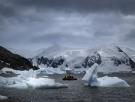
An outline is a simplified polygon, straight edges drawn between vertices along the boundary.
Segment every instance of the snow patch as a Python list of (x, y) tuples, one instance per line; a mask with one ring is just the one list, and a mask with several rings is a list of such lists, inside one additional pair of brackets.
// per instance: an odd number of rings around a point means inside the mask
[(116, 66), (111, 62), (107, 61), (105, 62), (104, 62), (100, 65), (98, 66), (101, 68), (98, 68), (98, 72), (101, 72), (105, 74), (113, 73), (117, 72), (116, 73), (120, 72), (124, 73), (125, 72), (131, 72), (132, 71), (131, 67), (124, 64), (118, 65), (120, 66)]

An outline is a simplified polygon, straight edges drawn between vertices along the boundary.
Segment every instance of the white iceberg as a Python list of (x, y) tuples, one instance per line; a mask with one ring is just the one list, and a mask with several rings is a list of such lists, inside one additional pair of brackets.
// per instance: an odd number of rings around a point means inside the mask
[(33, 77), (29, 78), (27, 80), (23, 80), (22, 82), (10, 85), (9, 85), (6, 87), (15, 88), (21, 89), (32, 88), (34, 89), (39, 88), (66, 88), (67, 86), (67, 84), (56, 83), (54, 79), (44, 78), (36, 78)]
[(15, 88), (19, 89), (34, 88), (32, 89), (39, 88), (64, 88), (68, 86), (69, 85), (55, 82), (55, 80), (53, 79), (47, 78), (49, 77), (45, 75), (41, 75), (41, 71), (43, 70), (39, 70), (33, 71), (35, 70), (23, 71), (13, 70), (9, 68), (5, 68), (1, 70), (2, 73), (6, 73), (8, 71), (15, 72), (13, 73), (19, 74), (17, 76), (13, 77), (6, 77), (0, 76), (0, 86), (5, 87)]
[(0, 100), (7, 100), (9, 98), (6, 96), (0, 95)]
[(96, 64), (93, 65), (93, 66), (86, 71), (86, 73), (82, 79), (83, 80), (86, 82), (86, 85), (90, 86), (94, 87), (92, 86), (101, 87), (129, 87), (129, 84), (125, 81), (117, 77), (108, 77), (110, 76), (99, 77), (98, 79), (97, 70), (98, 65)]

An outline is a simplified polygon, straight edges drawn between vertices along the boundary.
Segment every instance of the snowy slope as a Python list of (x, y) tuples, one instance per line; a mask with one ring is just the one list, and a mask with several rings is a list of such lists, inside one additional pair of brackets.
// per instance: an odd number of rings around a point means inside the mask
[(119, 52), (116, 46), (111, 46), (107, 48), (100, 48), (98, 51), (98, 52), (101, 56), (102, 60), (102, 63), (101, 63), (99, 71), (102, 72), (108, 73), (109, 72), (128, 72), (132, 70), (130, 64), (129, 60), (129, 56), (128, 56), (124, 53), (123, 52)]

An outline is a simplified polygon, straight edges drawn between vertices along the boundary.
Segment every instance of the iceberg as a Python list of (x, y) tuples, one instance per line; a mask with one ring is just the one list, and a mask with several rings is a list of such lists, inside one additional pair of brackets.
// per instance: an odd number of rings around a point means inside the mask
[[(43, 88), (66, 88), (69, 86), (66, 84), (64, 84), (56, 82), (55, 79), (52, 79), (42, 73), (44, 71), (43, 69), (34, 71), (34, 70), (25, 71), (21, 71), (15, 70), (8, 68), (3, 68), (1, 71), (1, 73), (5, 73), (9, 72), (9, 71), (14, 73), (17, 74), (16, 76), (12, 77), (8, 77), (0, 76), (0, 86), (5, 87), (14, 88), (21, 89), (34, 88), (32, 89)], [(57, 71), (59, 72), (59, 68)], [(51, 72), (53, 73), (56, 71)]]
[(85, 85), (87, 85), (93, 87), (129, 87), (129, 84), (125, 81), (117, 77), (108, 77), (110, 76), (98, 77), (97, 71), (98, 65), (99, 64), (94, 64), (93, 66), (86, 71), (86, 73), (82, 79), (84, 82), (85, 80)]
[(22, 89), (31, 88), (35, 89), (46, 88), (44, 89), (49, 88), (66, 88), (69, 86), (66, 84), (56, 83), (54, 79), (46, 78), (38, 78), (30, 77), (32, 78), (28, 78), (28, 79), (23, 81), (20, 83), (9, 85), (6, 87), (15, 88)]

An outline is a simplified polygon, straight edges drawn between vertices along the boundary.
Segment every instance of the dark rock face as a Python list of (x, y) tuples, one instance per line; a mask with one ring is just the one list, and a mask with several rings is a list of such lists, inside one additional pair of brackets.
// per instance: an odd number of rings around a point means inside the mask
[(95, 52), (92, 56), (87, 56), (85, 59), (83, 64), (81, 65), (86, 68), (87, 67), (91, 67), (94, 63), (101, 64), (102, 60), (101, 61), (101, 57), (99, 53)]
[(38, 65), (43, 64), (49, 67), (51, 67), (56, 68), (64, 63), (65, 59), (64, 58), (60, 56), (60, 57), (53, 58), (49, 58), (45, 57), (42, 56), (41, 58), (37, 58), (37, 63)]
[(115, 56), (114, 56), (110, 59), (115, 62), (113, 63), (117, 66), (121, 65), (119, 64), (124, 64), (130, 66), (134, 71), (135, 69), (135, 62), (123, 51), (120, 47), (116, 47), (118, 51), (124, 55), (123, 57), (119, 58), (118, 58)]
[[(37, 64), (40, 65), (42, 64), (48, 66), (46, 67), (51, 67), (56, 68), (64, 64), (68, 66), (69, 65), (65, 63), (66, 59), (61, 56), (60, 57), (52, 58), (42, 57), (44, 56), (40, 57), (42, 58), (37, 58)], [(101, 64), (101, 57), (99, 53), (95, 52), (92, 56), (87, 56), (84, 61), (81, 61), (83, 62), (77, 65), (74, 65), (74, 68), (78, 68), (85, 67), (83, 68), (90, 67), (95, 63), (100, 64)]]
[(27, 59), (19, 55), (13, 53), (1, 46), (0, 47), (0, 69), (4, 67), (10, 67), (17, 70), (25, 70), (32, 69), (30, 68), (37, 70), (35, 69), (39, 69), (37, 67), (33, 66), (31, 62)]
[(130, 59), (125, 57), (123, 58), (118, 58), (115, 56), (114, 55), (111, 59), (114, 63), (114, 65), (118, 66), (122, 64), (129, 65), (130, 65), (129, 60)]
[(135, 63), (130, 57), (129, 61), (130, 65), (133, 70), (135, 70)]

